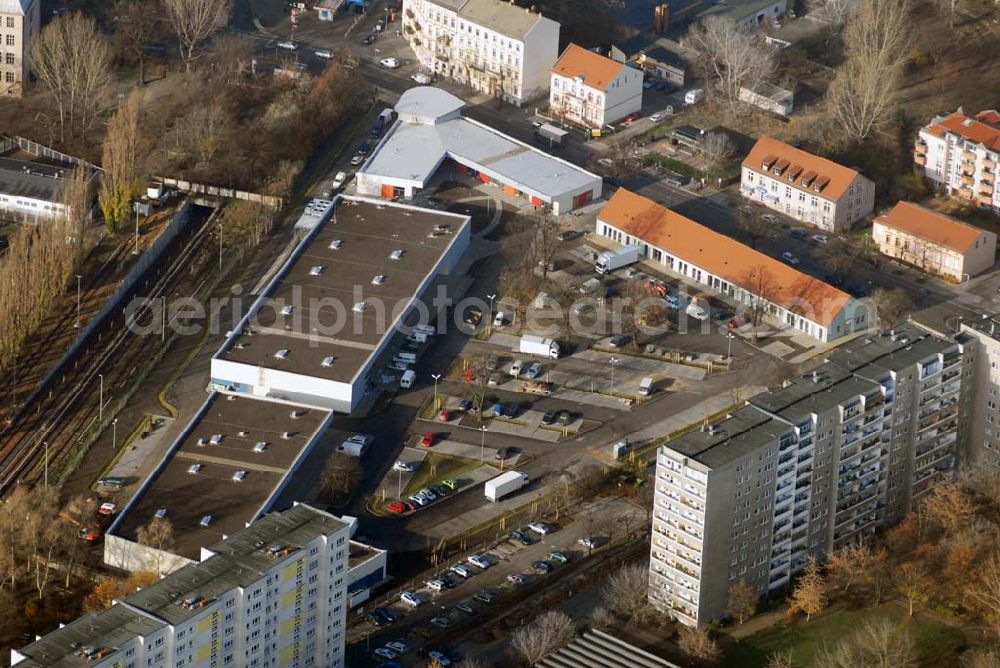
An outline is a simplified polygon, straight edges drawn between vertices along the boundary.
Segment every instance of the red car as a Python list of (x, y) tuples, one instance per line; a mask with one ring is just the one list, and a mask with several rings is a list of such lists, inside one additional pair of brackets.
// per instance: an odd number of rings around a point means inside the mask
[(439, 412), (438, 421), (443, 422), (448, 422), (450, 419), (450, 410), (444, 409)]
[(434, 432), (426, 432), (423, 436), (420, 441), (420, 446), (427, 448), (432, 447), (435, 435)]
[(625, 117), (625, 123), (629, 123), (633, 122), (638, 119), (642, 116), (641, 112), (636, 111), (630, 114)]
[(406, 512), (406, 508), (402, 501), (393, 501), (386, 506), (386, 509), (392, 512), (396, 513), (400, 513)]

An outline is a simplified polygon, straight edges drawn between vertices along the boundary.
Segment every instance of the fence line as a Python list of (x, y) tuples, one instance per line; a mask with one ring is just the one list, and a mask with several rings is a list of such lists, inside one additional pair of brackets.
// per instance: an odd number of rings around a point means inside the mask
[(154, 177), (164, 184), (175, 187), (183, 191), (194, 194), (203, 194), (262, 203), (275, 209), (280, 209), (283, 205), (283, 198), (276, 196), (272, 196), (230, 188), (197, 183), (181, 179), (166, 177)]

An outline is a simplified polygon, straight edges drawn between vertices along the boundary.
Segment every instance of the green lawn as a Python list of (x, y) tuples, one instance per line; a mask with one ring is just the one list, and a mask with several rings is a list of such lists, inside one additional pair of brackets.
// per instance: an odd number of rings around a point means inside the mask
[(475, 459), (470, 459), (429, 452), (414, 473), (402, 494), (402, 498), (406, 498), (419, 490), (444, 479), (455, 478), (461, 474), (481, 466), (481, 462)]
[(871, 615), (884, 616), (907, 623), (917, 645), (920, 666), (947, 666), (956, 664), (958, 651), (965, 641), (961, 630), (918, 616), (908, 620), (900, 616), (899, 607), (884, 605), (874, 610), (857, 610), (835, 609), (813, 619), (807, 624), (803, 618), (781, 623), (728, 647), (718, 666), (725, 668), (750, 668), (763, 667), (772, 652), (791, 650), (795, 667), (804, 668), (812, 666), (816, 657), (824, 647), (832, 647)]

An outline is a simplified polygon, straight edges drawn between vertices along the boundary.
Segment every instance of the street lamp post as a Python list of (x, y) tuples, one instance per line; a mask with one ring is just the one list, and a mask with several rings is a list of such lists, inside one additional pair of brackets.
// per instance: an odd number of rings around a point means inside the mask
[(44, 448), (44, 487), (47, 488), (48, 486), (48, 474), (49, 452), (48, 442), (44, 440), (43, 444)]
[(730, 332), (726, 332), (727, 342), (727, 360), (731, 358), (731, 350), (732, 340), (735, 336)]
[(609, 361), (611, 366), (611, 394), (614, 395), (614, 379), (615, 365), (620, 361), (616, 358), (612, 357)]
[(401, 477), (402, 471), (401, 469), (396, 472), (398, 472), (397, 487), (397, 499), (401, 497)]
[(112, 423), (113, 429), (113, 453), (117, 448), (117, 426), (118, 418), (114, 418)]
[(223, 227), (221, 222), (218, 223), (219, 237), (219, 270), (222, 271), (222, 265), (223, 257), (222, 259), (223, 247)]
[(486, 425), (481, 425), (481, 464), (484, 463), (485, 436), (486, 431), (487, 429)]
[(81, 283), (82, 275), (76, 275), (77, 281), (77, 314), (75, 328), (79, 329), (81, 325), (80, 315), (81, 307)]
[(103, 374), (99, 374), (99, 422), (103, 422), (103, 408), (104, 404), (103, 399), (103, 391), (104, 385), (103, 378)]
[(136, 218), (135, 216), (135, 247), (133, 253), (135, 255), (139, 255), (139, 208), (136, 204), (135, 209)]
[(438, 382), (441, 377), (441, 374), (431, 374), (431, 376), (434, 381), (434, 410), (436, 411), (438, 408)]
[(493, 319), (493, 303), (497, 295), (495, 294), (487, 294), (486, 297), (489, 303), (489, 309), (487, 321), (487, 326), (489, 333), (492, 333)]

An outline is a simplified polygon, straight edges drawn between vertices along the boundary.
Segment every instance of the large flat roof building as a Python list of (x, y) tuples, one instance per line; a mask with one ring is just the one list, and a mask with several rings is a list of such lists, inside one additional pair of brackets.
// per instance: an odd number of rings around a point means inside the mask
[(354, 414), (365, 411), (382, 392), (383, 369), (403, 342), (399, 329), (422, 308), (431, 309), (420, 300), (431, 293), (440, 275), (454, 271), (470, 240), (469, 217), (359, 197), (339, 196), (300, 243), (211, 361), (211, 383), (216, 390)]
[(88, 614), (11, 653), (11, 664), (23, 668), (50, 666), (106, 668), (138, 667), (153, 668), (232, 666), (284, 667), (309, 666), (336, 668), (344, 666), (350, 525), (329, 514), (302, 504), (267, 516), (200, 551), (197, 560), (99, 612)]
[(398, 118), (357, 173), (358, 193), (389, 198), (398, 197), (409, 199), (426, 187), (439, 169), (447, 165), (460, 172), (471, 174), (484, 183), (494, 183), (508, 194), (522, 196), (538, 207), (549, 205), (555, 214), (566, 213), (601, 196), (602, 178), (566, 161), (514, 139), (483, 124), (460, 115), (464, 102), (447, 92), (433, 87), (423, 86), (410, 89), (403, 93), (395, 107)]
[(761, 594), (787, 586), (812, 555), (819, 558), (903, 519), (923, 493), (952, 472), (966, 447), (973, 389), (969, 380), (975, 357), (966, 343), (933, 336), (911, 324), (880, 335), (851, 341), (831, 355), (825, 363), (807, 375), (788, 381), (779, 389), (756, 396), (729, 414), (662, 446), (657, 455), (651, 549), (650, 596), (652, 603), (682, 623), (699, 626), (724, 615), (730, 586), (743, 580)]

